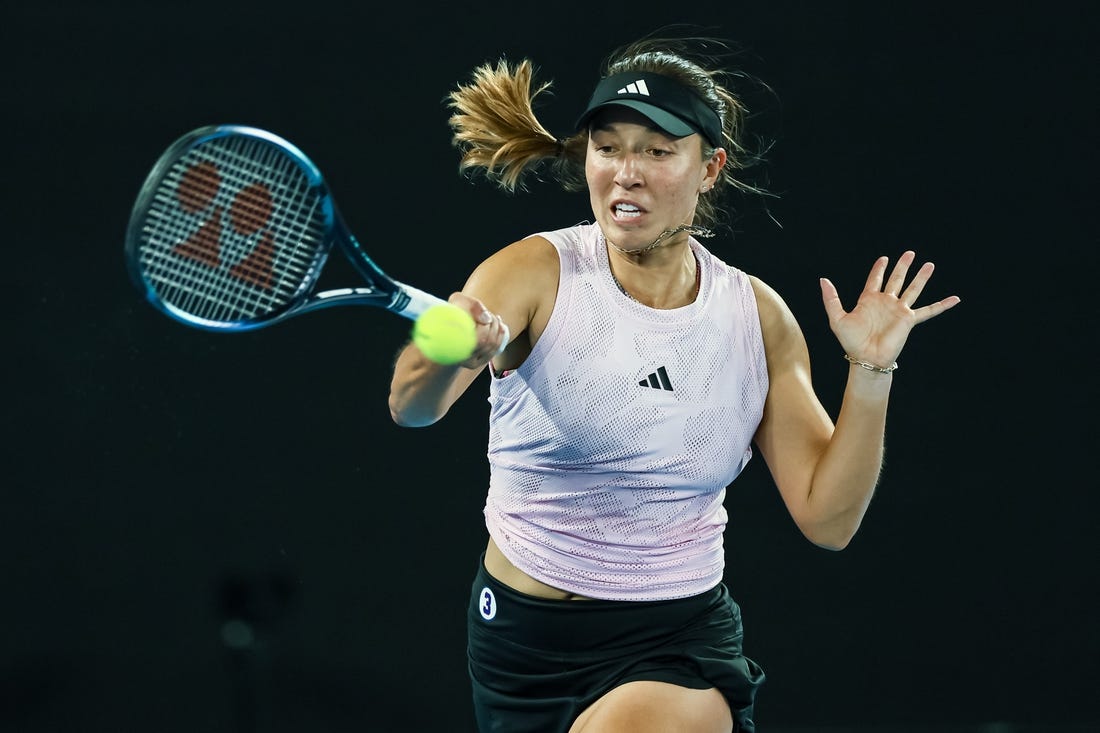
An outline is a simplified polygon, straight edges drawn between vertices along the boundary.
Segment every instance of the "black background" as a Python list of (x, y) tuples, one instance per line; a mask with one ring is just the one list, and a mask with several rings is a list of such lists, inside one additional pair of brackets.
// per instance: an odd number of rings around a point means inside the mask
[[(835, 416), (847, 369), (820, 307), (817, 277), (830, 276), (851, 304), (874, 257), (912, 248), (938, 265), (926, 299), (960, 294), (961, 306), (913, 332), (894, 381), (884, 479), (860, 533), (845, 552), (831, 554), (806, 543), (785, 513), (759, 457), (729, 490), (726, 579), (744, 610), (747, 650), (770, 674), (756, 711), (761, 730), (910, 726), (1004, 731), (1096, 724), (1098, 665), (1095, 301), (1096, 18), (1090, 3), (697, 3), (403, 5), (373, 8), (351, 3), (87, 3), (49, 0), (2, 10), (0, 85), (5, 143), (0, 187), (9, 293), (4, 319), (4, 472), (0, 532), (0, 729), (18, 731), (472, 731), (464, 666), (463, 610), (484, 529), (486, 384), (479, 381), (441, 424), (414, 432), (393, 426), (386, 407), (390, 364), (410, 324), (376, 311), (334, 308), (247, 335), (208, 334), (171, 322), (143, 303), (125, 273), (122, 244), (129, 208), (152, 162), (175, 137), (206, 123), (237, 122), (268, 128), (300, 145), (325, 173), (353, 231), (392, 276), (446, 297), (489, 252), (526, 234), (588, 219), (587, 200), (538, 183), (514, 196), (460, 177), (446, 124), (445, 94), (480, 62), (530, 57), (553, 87), (538, 112), (552, 132), (567, 133), (611, 48), (668, 23), (693, 23), (746, 47), (739, 63), (776, 92), (752, 97), (753, 129), (775, 141), (766, 170), (775, 200), (737, 199), (732, 231), (709, 243), (722, 258), (769, 281), (787, 299), (807, 334), (821, 399)], [(242, 649), (231, 645), (235, 620), (249, 623), (256, 640)], [(327, 285), (355, 285), (355, 275), (332, 260)]]

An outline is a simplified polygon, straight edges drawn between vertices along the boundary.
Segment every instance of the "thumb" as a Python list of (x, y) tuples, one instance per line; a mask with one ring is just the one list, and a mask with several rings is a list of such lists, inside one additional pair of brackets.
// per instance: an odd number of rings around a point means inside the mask
[(476, 322), (483, 325), (492, 322), (492, 315), (480, 300), (461, 292), (453, 292), (448, 300), (452, 305), (456, 305), (469, 312)]
[(819, 279), (824, 307), (828, 318), (830, 322), (834, 322), (840, 319), (846, 314), (839, 297), (838, 292), (834, 284), (827, 278), (823, 277)]

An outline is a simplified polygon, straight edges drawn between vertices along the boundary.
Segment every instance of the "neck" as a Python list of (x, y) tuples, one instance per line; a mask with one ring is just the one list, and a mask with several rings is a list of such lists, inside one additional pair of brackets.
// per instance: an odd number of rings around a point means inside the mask
[(644, 254), (661, 246), (675, 243), (672, 237), (678, 233), (685, 232), (700, 238), (714, 237), (714, 231), (700, 226), (688, 224), (682, 224), (674, 228), (665, 230), (650, 244), (642, 248), (632, 250), (621, 248), (613, 242), (605, 237), (605, 241), (613, 248), (623, 254), (632, 255)]
[[(656, 309), (672, 309), (689, 305), (698, 297), (700, 286), (700, 265), (686, 238), (675, 243), (685, 245), (681, 257), (670, 250), (658, 257), (638, 257), (639, 251), (620, 249), (605, 238), (601, 237), (607, 245), (608, 265), (613, 282), (621, 293), (631, 300)], [(617, 257), (612, 250), (623, 255)]]

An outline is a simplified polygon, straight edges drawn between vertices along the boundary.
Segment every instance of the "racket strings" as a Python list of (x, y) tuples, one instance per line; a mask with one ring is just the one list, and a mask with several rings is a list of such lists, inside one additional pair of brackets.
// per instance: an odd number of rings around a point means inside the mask
[(293, 158), (264, 141), (236, 136), (212, 138), (188, 150), (171, 165), (157, 187), (145, 221), (141, 258), (147, 276), (163, 302), (198, 317), (221, 323), (263, 318), (299, 299), (316, 278), (327, 252), (324, 236), (328, 213), (312, 179)]

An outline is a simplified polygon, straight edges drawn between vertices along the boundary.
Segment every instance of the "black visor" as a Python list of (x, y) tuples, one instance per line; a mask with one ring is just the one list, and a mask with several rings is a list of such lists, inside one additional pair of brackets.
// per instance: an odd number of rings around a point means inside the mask
[(645, 115), (659, 128), (674, 137), (681, 137), (696, 133), (701, 134), (714, 148), (722, 145), (722, 127), (719, 115), (691, 90), (669, 77), (649, 72), (627, 72), (610, 76), (601, 80), (597, 86), (584, 113), (578, 118), (576, 126), (578, 130), (585, 128), (594, 114), (600, 109), (612, 105), (629, 107)]

